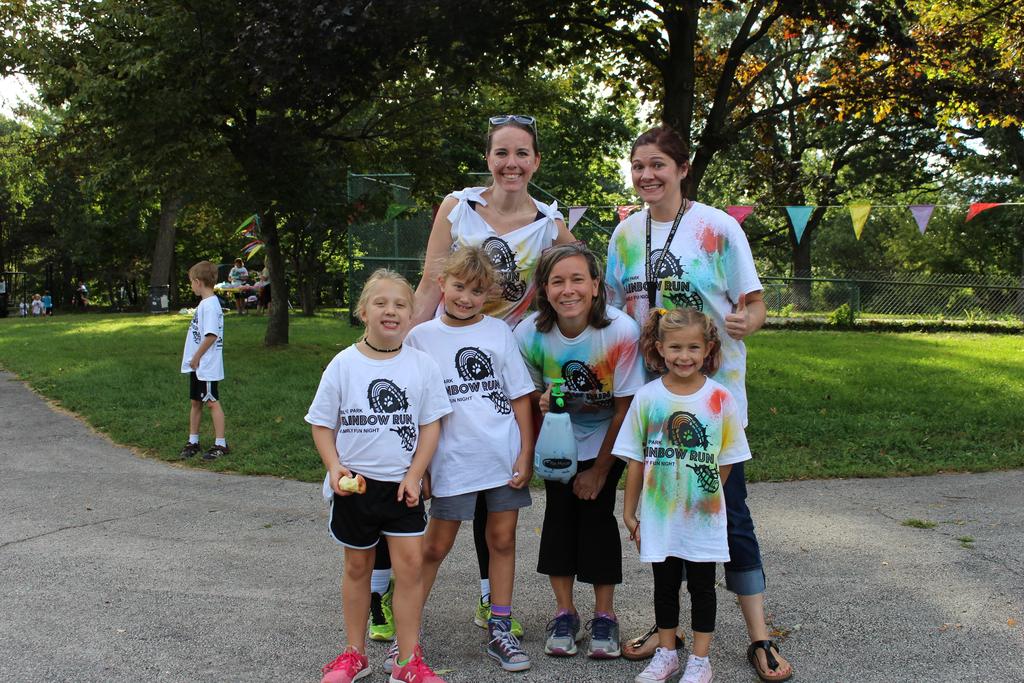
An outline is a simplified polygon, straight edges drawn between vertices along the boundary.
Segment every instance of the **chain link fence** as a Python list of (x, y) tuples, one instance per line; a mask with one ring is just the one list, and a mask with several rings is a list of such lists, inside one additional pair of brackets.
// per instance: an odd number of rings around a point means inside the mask
[(933, 319), (993, 320), (1024, 319), (1024, 282), (1015, 278), (964, 274), (922, 274), (895, 272), (861, 272), (847, 274), (842, 277), (805, 277), (765, 276), (761, 278), (765, 288), (765, 301), (770, 316), (825, 316), (845, 303), (857, 317)]
[[(852, 272), (840, 275), (795, 277), (771, 275), (761, 277), (768, 314), (774, 316), (824, 318), (844, 304), (848, 305), (854, 315), (860, 318), (991, 321), (1024, 321), (1024, 278), (959, 274), (926, 274), (899, 272)], [(368, 276), (377, 268), (386, 267), (403, 274), (415, 286), (419, 277), (433, 219), (433, 210), (416, 205), (409, 189), (413, 177), (406, 174), (351, 174), (348, 187), (350, 201), (366, 206), (365, 218), (353, 222), (349, 230), (347, 271), (336, 298), (339, 305), (351, 307)], [(610, 212), (589, 211), (574, 229), (574, 234), (602, 255), (617, 218)], [(549, 202), (556, 199), (541, 187), (533, 186), (530, 192), (543, 201)], [(470, 182), (486, 183), (489, 174), (472, 174)], [(568, 217), (568, 207), (559, 204), (560, 211)]]

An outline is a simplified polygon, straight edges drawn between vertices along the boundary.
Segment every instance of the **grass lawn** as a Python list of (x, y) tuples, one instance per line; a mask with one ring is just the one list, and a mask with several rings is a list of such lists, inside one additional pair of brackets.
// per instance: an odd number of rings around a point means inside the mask
[[(941, 471), (977, 471), (1024, 466), (1024, 335), (902, 334), (764, 330), (748, 341), (750, 412), (748, 435), (755, 458), (746, 471), (750, 480), (925, 474)], [(173, 459), (187, 436), (188, 378), (178, 372), (188, 317), (176, 316), (114, 315), (65, 315), (46, 320), (0, 319), (0, 365), (28, 382), (36, 391), (82, 417), (96, 429), (155, 458)], [(225, 363), (227, 377), (221, 389), (232, 455), (214, 463), (192, 462), (197, 467), (316, 481), (323, 475), (304, 416), (326, 363), (360, 333), (335, 317), (292, 318), (288, 348), (266, 349), (262, 345), (266, 319), (228, 315), (226, 320)], [(203, 444), (211, 443), (210, 419), (204, 415)]]

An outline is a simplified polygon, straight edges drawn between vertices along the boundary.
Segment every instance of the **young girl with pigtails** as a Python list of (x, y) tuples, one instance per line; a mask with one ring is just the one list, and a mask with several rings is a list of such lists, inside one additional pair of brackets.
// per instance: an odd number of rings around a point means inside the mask
[(716, 618), (715, 563), (729, 561), (724, 485), (732, 465), (751, 458), (735, 397), (722, 385), (710, 378), (721, 362), (721, 338), (711, 318), (692, 308), (660, 309), (651, 310), (642, 329), (641, 347), (647, 365), (663, 374), (637, 391), (611, 452), (628, 461), (623, 518), (631, 539), (637, 543), (641, 561), (653, 563), (654, 597), (659, 646), (651, 662), (635, 679), (638, 683), (662, 682), (678, 674), (681, 667), (675, 645), (679, 618), (679, 591), (685, 575), (691, 600), (693, 643), (681, 683), (709, 683), (712, 679), (709, 652)]

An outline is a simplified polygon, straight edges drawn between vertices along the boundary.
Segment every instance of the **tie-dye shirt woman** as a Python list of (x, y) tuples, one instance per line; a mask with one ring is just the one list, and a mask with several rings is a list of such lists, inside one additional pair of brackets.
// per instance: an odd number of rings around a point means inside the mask
[(607, 306), (606, 315), (612, 322), (601, 330), (590, 327), (574, 338), (565, 337), (556, 326), (547, 333), (538, 332), (536, 324), (539, 313), (534, 313), (517, 326), (514, 332), (524, 359), (538, 391), (543, 392), (556, 379), (563, 379), (567, 405), (577, 442), (579, 462), (596, 458), (614, 413), (614, 397), (633, 396), (643, 383), (644, 377), (638, 346), (639, 329), (635, 322), (619, 310)]
[(696, 393), (681, 396), (669, 390), (660, 378), (647, 384), (636, 393), (612, 450), (613, 455), (644, 462), (643, 482), (637, 516), (640, 521), (640, 561), (645, 562), (662, 562), (669, 556), (696, 562), (727, 562), (729, 558), (725, 503), (718, 467), (748, 460), (751, 456), (735, 399), (725, 387), (709, 378)]
[[(725, 318), (745, 294), (762, 290), (746, 236), (735, 219), (722, 211), (694, 202), (682, 217), (671, 245), (665, 245), (673, 222), (651, 221), (651, 260), (652, 266), (661, 263), (655, 276), (656, 296), (655, 306), (662, 308), (691, 307), (708, 314), (720, 330), (726, 330)], [(616, 227), (609, 242), (606, 280), (610, 304), (623, 310), (636, 321), (643, 322), (649, 310), (646, 270), (646, 231), (647, 209), (630, 216)], [(744, 342), (723, 334), (722, 365), (713, 378), (727, 387), (736, 399), (743, 426), (747, 424), (747, 405), (745, 387), (746, 352)]]

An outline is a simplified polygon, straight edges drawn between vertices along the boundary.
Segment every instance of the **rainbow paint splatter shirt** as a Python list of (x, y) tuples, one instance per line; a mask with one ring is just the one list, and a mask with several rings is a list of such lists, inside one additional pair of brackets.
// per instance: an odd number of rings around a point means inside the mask
[(537, 312), (527, 318), (513, 330), (521, 352), (537, 390), (543, 392), (554, 379), (563, 379), (567, 410), (570, 416), (577, 442), (579, 461), (596, 459), (614, 413), (614, 398), (634, 395), (644, 382), (643, 364), (639, 353), (639, 328), (633, 320), (617, 309), (606, 307), (606, 313), (612, 323), (601, 330), (589, 326), (574, 338), (566, 338), (555, 324), (548, 333), (540, 333), (536, 327)]
[[(533, 199), (538, 211), (536, 220), (515, 230), (500, 235), (476, 212), (471, 203), (488, 205), (482, 195), (486, 187), (472, 187), (455, 192), (451, 195), (459, 200), (447, 217), (451, 224), (452, 251), (464, 246), (479, 246), (485, 251), (499, 273), (501, 293), (497, 298), (489, 300), (482, 309), (483, 314), (502, 319), (511, 327), (515, 327), (522, 319), (533, 300), (535, 289), (533, 274), (542, 251), (552, 245), (558, 234), (556, 219), (563, 219), (556, 202), (548, 205)], [(439, 306), (437, 315), (443, 314), (443, 301)]]
[[(722, 364), (714, 379), (727, 387), (736, 399), (743, 425), (747, 424), (747, 404), (745, 388), (746, 351), (743, 342), (732, 339), (725, 332), (724, 316), (733, 310), (741, 295), (764, 289), (757, 275), (748, 241), (737, 221), (725, 212), (694, 202), (682, 219), (657, 276), (656, 306), (663, 308), (691, 307), (710, 315), (717, 326), (722, 340)], [(642, 326), (649, 310), (645, 263), (647, 210), (631, 215), (616, 227), (609, 242), (606, 276), (610, 304), (622, 309)], [(664, 249), (672, 223), (652, 221), (651, 242), (651, 263), (656, 264)]]
[(640, 561), (660, 562), (671, 556), (697, 562), (725, 562), (729, 560), (725, 503), (718, 467), (748, 460), (751, 456), (734, 397), (722, 384), (708, 378), (701, 389), (691, 395), (679, 395), (670, 391), (660, 378), (645, 385), (635, 395), (612, 450), (615, 456), (644, 462), (644, 477), (637, 514), (640, 520)]

